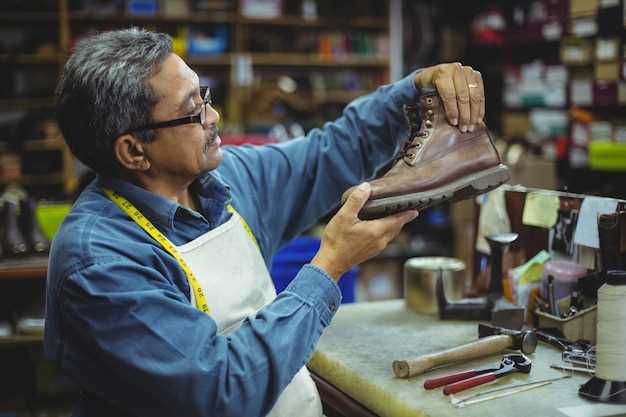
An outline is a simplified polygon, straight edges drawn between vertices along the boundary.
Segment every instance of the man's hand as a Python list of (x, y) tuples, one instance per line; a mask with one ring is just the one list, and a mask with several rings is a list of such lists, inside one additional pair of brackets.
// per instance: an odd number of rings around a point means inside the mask
[(336, 281), (353, 266), (358, 264), (380, 253), (399, 232), (406, 223), (416, 218), (418, 213), (414, 210), (403, 212), (380, 219), (369, 221), (363, 221), (358, 218), (358, 213), (368, 199), (371, 192), (370, 183), (363, 183), (350, 194), (343, 206), (327, 225), (324, 231), (319, 251), (311, 262), (325, 271)]
[(415, 83), (417, 87), (436, 87), (442, 100), (449, 123), (458, 127), (462, 132), (473, 131), (476, 125), (483, 122), (485, 111), (485, 104), (484, 87), (481, 73), (459, 63), (448, 63), (426, 68), (416, 74)]

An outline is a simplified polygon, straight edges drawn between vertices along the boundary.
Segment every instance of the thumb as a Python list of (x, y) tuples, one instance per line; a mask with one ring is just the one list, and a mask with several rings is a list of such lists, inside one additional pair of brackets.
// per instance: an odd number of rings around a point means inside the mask
[(351, 192), (344, 204), (341, 211), (345, 212), (356, 217), (364, 205), (367, 201), (371, 193), (371, 185), (367, 182), (363, 182)]

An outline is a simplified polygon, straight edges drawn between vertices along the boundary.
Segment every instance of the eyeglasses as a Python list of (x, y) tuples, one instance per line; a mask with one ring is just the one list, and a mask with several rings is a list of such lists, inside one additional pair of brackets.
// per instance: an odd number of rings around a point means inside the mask
[(199, 113), (195, 115), (187, 116), (180, 118), (167, 121), (153, 123), (130, 129), (124, 133), (132, 133), (144, 130), (164, 128), (177, 126), (186, 124), (199, 123), (204, 126), (206, 119), (206, 106), (212, 104), (210, 89), (208, 86), (200, 86), (200, 94), (203, 99), (203, 104)]

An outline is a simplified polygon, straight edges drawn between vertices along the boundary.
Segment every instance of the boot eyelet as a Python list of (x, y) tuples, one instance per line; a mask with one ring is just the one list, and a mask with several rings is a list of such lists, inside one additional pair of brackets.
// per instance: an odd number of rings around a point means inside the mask
[(432, 104), (433, 103), (433, 99), (430, 97), (429, 96), (426, 100), (427, 105), (428, 104)]
[(430, 109), (426, 111), (427, 115), (428, 116), (433, 116), (434, 113), (433, 110)]
[(431, 128), (432, 126), (432, 121), (428, 120), (425, 121), (425, 125), (427, 128)]

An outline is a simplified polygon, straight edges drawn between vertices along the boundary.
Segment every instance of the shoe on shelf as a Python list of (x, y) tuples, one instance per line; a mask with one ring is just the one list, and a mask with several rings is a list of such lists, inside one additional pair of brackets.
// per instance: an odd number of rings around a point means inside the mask
[(50, 245), (48, 239), (44, 236), (36, 216), (36, 204), (34, 200), (30, 199), (20, 200), (20, 210), (19, 221), (22, 233), (27, 242), (29, 251), (35, 254), (42, 254), (48, 252)]
[[(435, 89), (422, 89), (418, 105), (405, 105), (404, 110), (410, 133), (406, 143), (389, 171), (379, 178), (371, 181), (371, 196), (359, 214), (360, 219), (375, 219), (411, 209), (422, 210), (430, 206), (447, 201), (453, 202), (471, 198), (496, 188), (510, 179), (509, 169), (503, 164), (485, 125), (476, 126), (473, 132), (463, 132), (448, 123), (440, 97)], [(353, 187), (344, 193), (342, 203), (352, 191)]]
[(0, 242), (5, 257), (12, 256), (19, 256), (27, 254), (28, 250), (27, 243), (19, 227), (18, 216), (18, 205), (14, 202), (5, 199), (0, 210), (0, 220), (3, 228), (0, 237)]

